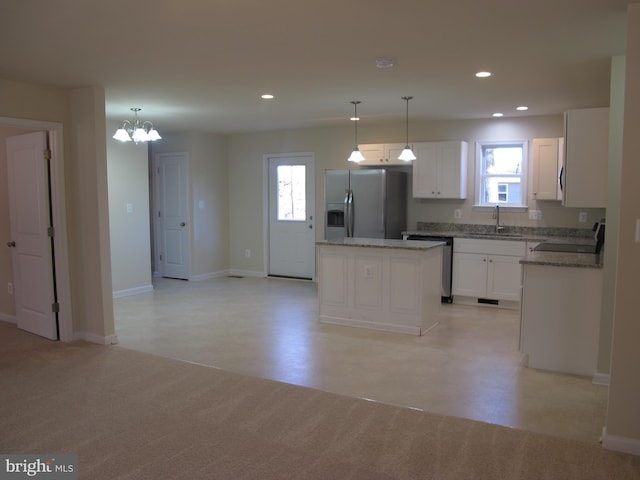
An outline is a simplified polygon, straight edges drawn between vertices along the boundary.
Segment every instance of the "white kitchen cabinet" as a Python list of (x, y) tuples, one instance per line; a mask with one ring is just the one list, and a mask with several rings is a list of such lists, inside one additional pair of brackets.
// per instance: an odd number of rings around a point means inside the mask
[(523, 293), (522, 298), (520, 350), (527, 355), (528, 366), (534, 368), (579, 375), (592, 376), (596, 373), (603, 279), (602, 268), (590, 268), (563, 267), (533, 264), (525, 264), (523, 272)]
[(423, 335), (437, 324), (440, 318), (442, 278), (442, 247), (437, 242), (409, 242), (420, 246), (395, 246), (391, 248), (377, 247), (366, 240), (359, 243), (357, 239), (348, 243), (319, 242), (318, 247), (318, 317), (320, 322), (418, 335)]
[(532, 143), (533, 155), (532, 175), (533, 179), (533, 196), (535, 200), (562, 200), (562, 190), (560, 187), (559, 176), (562, 170), (563, 162), (564, 138), (535, 138)]
[(519, 302), (521, 294), (521, 270), (520, 259), (526, 255), (526, 242), (498, 240), (454, 239), (452, 294), (460, 296), (493, 300), (501, 300)]
[(361, 166), (378, 166), (378, 167), (391, 165), (400, 166), (410, 166), (412, 162), (408, 162), (397, 158), (405, 147), (405, 144), (393, 144), (367, 144), (359, 145), (359, 149), (365, 158), (366, 159), (358, 164)]
[(468, 146), (466, 142), (456, 141), (448, 142), (424, 142), (415, 144), (413, 149), (417, 158), (413, 162), (413, 198), (439, 198), (466, 199), (466, 189)]
[(564, 168), (562, 177), (563, 189), (563, 205), (569, 207), (592, 208), (606, 208), (607, 183), (609, 107), (574, 110), (565, 112), (565, 145)]

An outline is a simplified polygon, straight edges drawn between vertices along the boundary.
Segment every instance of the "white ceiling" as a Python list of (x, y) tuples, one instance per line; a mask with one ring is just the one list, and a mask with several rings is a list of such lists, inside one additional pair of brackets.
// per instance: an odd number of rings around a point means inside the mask
[[(0, 0), (0, 77), (63, 87), (105, 86), (107, 116), (121, 120), (130, 117), (129, 107), (142, 107), (141, 117), (153, 121), (160, 132), (190, 130), (226, 133), (341, 125), (347, 125), (353, 110), (350, 100), (360, 100), (359, 113), (363, 122), (390, 122), (404, 119), (405, 105), (402, 96), (411, 95), (410, 116), (414, 120), (484, 118), (499, 110), (510, 116), (558, 114), (569, 108), (609, 105), (609, 57), (625, 53), (626, 0), (334, 0), (107, 0)], [(396, 64), (392, 69), (377, 69), (376, 57), (394, 57)], [(476, 79), (473, 74), (484, 68), (496, 74), (490, 79)], [(266, 91), (277, 97), (269, 102), (259, 98)], [(524, 113), (514, 111), (520, 103), (531, 107)]]

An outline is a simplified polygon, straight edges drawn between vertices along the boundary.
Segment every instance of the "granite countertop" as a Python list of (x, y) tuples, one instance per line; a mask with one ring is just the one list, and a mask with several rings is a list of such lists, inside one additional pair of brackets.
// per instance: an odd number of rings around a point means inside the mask
[[(417, 230), (403, 232), (403, 235), (432, 236), (479, 239), (557, 243), (565, 243), (595, 245), (592, 229), (554, 228), (506, 227), (501, 234), (495, 233), (493, 225), (465, 225), (419, 222)], [(593, 268), (603, 268), (603, 255), (598, 255), (582, 253), (548, 252), (538, 252), (527, 249), (526, 255), (519, 263), (564, 267)]]
[[(513, 241), (536, 241), (540, 242), (549, 240), (551, 237), (541, 235), (514, 233), (499, 233), (479, 232), (457, 231), (403, 231), (402, 235), (425, 236), (431, 236), (478, 239), (495, 239)], [(562, 241), (564, 237), (556, 237)]]
[(419, 250), (426, 250), (443, 245), (443, 242), (431, 241), (416, 241), (392, 239), (365, 238), (352, 237), (348, 238), (333, 240), (322, 240), (316, 241), (316, 245), (333, 245), (338, 246), (361, 247), (389, 248), (394, 249)]
[(565, 267), (590, 268), (603, 268), (603, 255), (597, 254), (556, 252), (544, 252), (528, 251), (525, 257), (519, 261), (523, 264)]

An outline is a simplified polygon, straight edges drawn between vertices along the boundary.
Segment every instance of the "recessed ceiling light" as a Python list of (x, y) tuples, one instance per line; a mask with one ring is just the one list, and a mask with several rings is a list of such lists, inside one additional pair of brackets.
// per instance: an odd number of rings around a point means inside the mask
[(484, 78), (492, 76), (492, 73), (487, 71), (480, 71), (476, 73), (475, 76), (479, 78)]
[(524, 111), (528, 110), (528, 106), (525, 106), (524, 105), (516, 107), (516, 110), (520, 111)]
[(379, 68), (390, 68), (394, 66), (395, 62), (393, 58), (387, 57), (380, 57), (376, 59), (376, 67)]
[(267, 100), (273, 99), (274, 97), (274, 95), (270, 94), (265, 94), (261, 95), (261, 98)]
[(495, 117), (502, 117), (504, 114), (500, 112), (495, 112), (497, 113), (493, 113), (492, 116)]

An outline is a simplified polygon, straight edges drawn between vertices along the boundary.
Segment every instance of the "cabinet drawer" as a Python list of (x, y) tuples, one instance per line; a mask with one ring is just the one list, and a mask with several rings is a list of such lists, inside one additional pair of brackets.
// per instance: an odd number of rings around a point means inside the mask
[(522, 241), (498, 240), (478, 239), (454, 238), (453, 251), (461, 253), (473, 253), (493, 255), (515, 256), (524, 257), (526, 254), (526, 242)]

